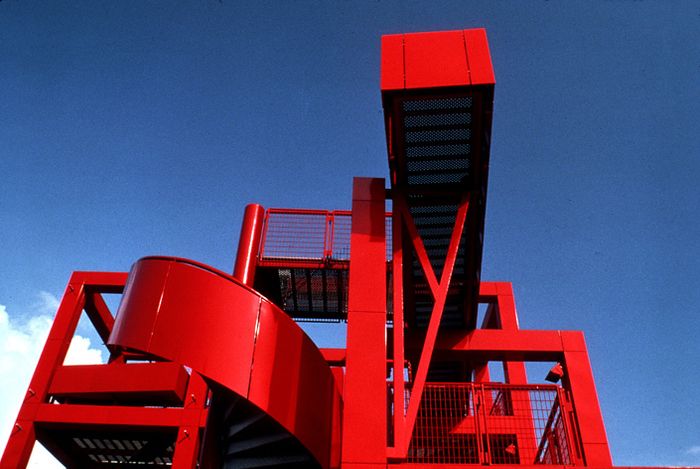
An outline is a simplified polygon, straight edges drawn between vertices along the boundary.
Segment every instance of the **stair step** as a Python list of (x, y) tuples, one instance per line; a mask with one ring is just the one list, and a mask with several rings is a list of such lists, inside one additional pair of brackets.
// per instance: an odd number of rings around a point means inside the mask
[(271, 434), (266, 434), (255, 437), (229, 443), (226, 453), (229, 456), (245, 451), (266, 445), (292, 439), (291, 435), (284, 433), (273, 433)]
[(234, 397), (227, 402), (227, 406), (224, 412), (224, 415), (223, 420), (226, 421), (230, 419), (237, 407), (241, 399), (237, 397)]
[(257, 422), (265, 418), (265, 413), (258, 413), (247, 417), (239, 422), (234, 423), (229, 426), (227, 437), (231, 438), (252, 425)]
[(225, 462), (222, 469), (253, 469), (258, 468), (285, 467), (289, 468), (294, 467), (305, 468), (316, 467), (316, 463), (311, 460), (307, 455), (290, 455), (268, 456), (236, 458)]

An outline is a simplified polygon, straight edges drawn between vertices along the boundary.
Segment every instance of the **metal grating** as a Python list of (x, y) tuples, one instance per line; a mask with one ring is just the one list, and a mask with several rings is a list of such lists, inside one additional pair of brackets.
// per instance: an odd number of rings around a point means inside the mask
[(176, 430), (169, 429), (157, 430), (146, 432), (96, 430), (92, 428), (57, 429), (39, 427), (37, 435), (40, 442), (49, 448), (58, 447), (62, 448), (64, 458), (62, 462), (69, 463), (69, 467), (171, 467), (174, 454), (174, 449)]
[(467, 128), (459, 128), (455, 129), (437, 129), (431, 130), (409, 131), (405, 132), (405, 141), (409, 144), (423, 144), (434, 145), (436, 141), (441, 142), (443, 141), (448, 142), (462, 140), (469, 140), (471, 136), (471, 131)]
[(454, 185), (467, 181), (472, 164), (471, 160), (472, 120), (472, 98), (468, 96), (431, 99), (412, 99), (403, 101), (402, 106), (403, 140), (402, 144), (405, 155), (406, 182), (412, 186)]
[(407, 115), (404, 120), (404, 124), (406, 128), (426, 127), (430, 127), (454, 125), (467, 125), (471, 123), (472, 118), (470, 113), (466, 112), (454, 112), (456, 113), (444, 114), (425, 114)]
[[(350, 258), (351, 218), (351, 211), (296, 210), (292, 209), (268, 209), (265, 215), (265, 225), (259, 258), (262, 265), (279, 260), (308, 261), (312, 263), (325, 262), (347, 262)], [(392, 256), (392, 245), (391, 214), (387, 214), (385, 223), (386, 231), (386, 257), (389, 261)]]
[[(349, 270), (345, 269), (334, 269), (278, 268), (280, 299), (279, 307), (290, 316), (302, 322), (338, 322), (347, 319), (348, 305), (347, 291)], [(391, 318), (392, 310), (392, 302), (391, 287), (392, 277), (391, 272), (387, 272), (387, 313)]]
[(470, 144), (465, 143), (463, 144), (433, 145), (429, 147), (423, 146), (417, 146), (406, 148), (406, 154), (410, 159), (414, 160), (418, 158), (425, 157), (435, 158), (440, 157), (450, 157), (456, 155), (465, 155), (469, 153), (471, 149)]
[(562, 415), (560, 394), (565, 392), (557, 386), (459, 383), (428, 383), (425, 387), (408, 453), (408, 462), (434, 464), (518, 464), (522, 465), (545, 464), (567, 465), (572, 463), (571, 447), (572, 435)]
[(322, 259), (326, 257), (328, 226), (328, 213), (320, 211), (308, 211), (304, 212), (267, 210), (265, 221), (265, 234), (262, 246), (262, 256), (267, 258), (298, 259)]
[(436, 98), (432, 99), (410, 100), (404, 101), (402, 107), (405, 112), (419, 111), (444, 110), (467, 109), (471, 108), (472, 104), (472, 96), (464, 96), (462, 97)]

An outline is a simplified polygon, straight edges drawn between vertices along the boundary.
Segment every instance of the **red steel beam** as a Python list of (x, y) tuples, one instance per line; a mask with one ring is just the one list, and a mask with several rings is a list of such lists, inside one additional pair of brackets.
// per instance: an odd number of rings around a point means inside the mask
[(202, 376), (197, 373), (192, 373), (186, 392), (186, 399), (181, 413), (178, 431), (171, 469), (195, 469), (198, 463), (203, 434), (208, 415), (208, 405), (207, 401), (208, 387)]
[(548, 361), (555, 361), (563, 356), (563, 348), (560, 331), (524, 330), (515, 331), (497, 330), (484, 330), (480, 329), (465, 333), (454, 331), (446, 331), (440, 334), (436, 343), (436, 349), (469, 352), (475, 356), (483, 356), (491, 360)]
[(321, 348), (320, 351), (327, 363), (332, 366), (345, 366), (346, 358), (346, 349), (336, 348)]
[(129, 364), (115, 363), (107, 365), (80, 365), (62, 366), (57, 369), (49, 389), (49, 394), (54, 397), (65, 398), (84, 398), (96, 400), (113, 400), (118, 397), (139, 400), (162, 402), (174, 405), (182, 404), (185, 399), (185, 393), (189, 379), (189, 375), (182, 365), (171, 362), (157, 362), (153, 363), (135, 363)]
[(385, 187), (383, 179), (355, 178), (353, 184), (351, 255), (349, 281), (346, 370), (344, 393), (342, 460), (343, 467), (350, 467), (354, 464), (386, 466), (387, 416), (386, 375), (386, 271)]
[[(434, 300), (434, 304), (422, 349), (411, 396), (406, 414), (404, 428), (401, 432), (403, 439), (396, 450), (400, 456), (407, 453), (411, 435), (414, 427), (436, 339), (450, 283), (469, 204), (469, 198), (467, 194), (461, 201), (458, 208), (444, 266), (439, 284), (436, 282), (435, 275), (429, 260), (406, 205), (400, 199), (398, 204), (402, 219), (406, 224), (419, 260), (429, 284)], [(392, 450), (389, 454), (395, 457), (396, 453)]]
[(179, 426), (181, 419), (181, 408), (161, 408), (126, 406), (78, 405), (67, 404), (57, 405), (44, 403), (37, 408), (34, 418), (35, 424), (44, 425), (69, 424), (74, 425), (84, 425), (105, 426), (110, 425), (134, 427), (154, 427), (163, 428)]
[(108, 339), (114, 324), (114, 317), (105, 302), (101, 294), (96, 291), (91, 291), (86, 294), (84, 309), (98, 334), (103, 342), (107, 342)]
[(569, 389), (578, 425), (578, 429), (586, 465), (612, 466), (612, 460), (594, 380), (583, 333), (566, 331), (561, 333), (564, 350), (563, 364), (565, 373), (563, 379), (564, 387)]
[(404, 258), (402, 236), (402, 210), (395, 210), (392, 220), (392, 269), (393, 281), (392, 297), (393, 313), (393, 343), (392, 347), (393, 369), (393, 437), (393, 446), (398, 448), (405, 440), (405, 392), (404, 369), (405, 356), (404, 351), (404, 289), (403, 262)]

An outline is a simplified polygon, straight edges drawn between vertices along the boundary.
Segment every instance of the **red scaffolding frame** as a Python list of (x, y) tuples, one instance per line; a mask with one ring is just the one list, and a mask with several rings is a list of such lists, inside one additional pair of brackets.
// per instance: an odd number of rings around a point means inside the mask
[[(1, 468), (25, 468), (34, 442), (39, 441), (68, 466), (85, 468), (148, 466), (183, 468), (294, 467), (327, 469), (454, 468), (466, 465), (612, 467), (612, 463), (583, 333), (575, 331), (520, 330), (511, 283), (481, 281), (480, 273), (487, 188), (494, 77), (484, 30), (471, 30), (384, 36), (381, 81), (390, 172), (389, 190), (384, 179), (354, 178), (351, 211), (246, 208), (233, 275), (193, 261), (171, 257), (147, 257), (136, 262), (130, 273), (77, 272), (72, 275), (0, 464)], [(109, 364), (68, 367), (62, 364), (81, 314), (85, 313), (110, 351)], [(347, 322), (347, 342), (345, 348), (319, 350), (294, 320)], [(527, 361), (555, 363), (560, 385), (529, 384), (525, 366)], [(117, 316), (112, 314), (102, 296), (106, 293), (124, 293)], [(505, 383), (492, 383), (488, 364), (502, 363)], [(482, 324), (477, 324), (479, 303), (486, 305)]]

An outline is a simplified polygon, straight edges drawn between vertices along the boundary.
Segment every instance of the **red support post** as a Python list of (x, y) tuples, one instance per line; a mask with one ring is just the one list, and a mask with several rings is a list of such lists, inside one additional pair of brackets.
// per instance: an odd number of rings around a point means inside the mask
[(407, 453), (411, 435), (414, 427), (428, 372), (429, 365), (431, 360), (445, 303), (453, 272), (460, 240), (462, 236), (469, 204), (469, 198), (467, 194), (459, 204), (441, 278), (437, 281), (422, 241), (417, 231), (407, 207), (401, 197), (395, 197), (394, 202), (398, 202), (403, 220), (410, 235), (434, 299), (434, 303), (423, 345), (409, 403), (404, 426), (402, 433), (404, 439), (398, 449), (399, 455)]
[(405, 406), (406, 402), (404, 372), (404, 363), (405, 359), (404, 348), (404, 304), (403, 271), (402, 218), (400, 210), (395, 210), (392, 219), (392, 264), (393, 286), (392, 290), (393, 318), (393, 426), (394, 439), (392, 443), (395, 449), (400, 446), (405, 439)]
[(569, 390), (578, 424), (578, 432), (586, 466), (612, 466), (612, 461), (604, 424), (600, 408), (584, 337), (582, 332), (562, 331), (561, 336), (564, 352), (564, 375), (563, 380), (565, 388)]
[(190, 378), (185, 400), (184, 407), (181, 412), (181, 418), (173, 456), (172, 469), (193, 469), (197, 466), (207, 412), (207, 401), (208, 388), (203, 378), (193, 371)]
[(95, 328), (102, 341), (106, 343), (114, 323), (114, 318), (111, 313), (102, 296), (97, 290), (92, 292), (86, 292), (86, 295), (84, 308), (91, 322)]
[(234, 269), (233, 276), (246, 285), (251, 286), (253, 285), (262, 235), (264, 216), (264, 211), (263, 207), (257, 204), (250, 204), (246, 206), (243, 221), (241, 228), (238, 247)]
[(387, 427), (386, 366), (386, 269), (385, 194), (384, 179), (355, 178), (353, 186), (351, 252), (349, 284), (346, 365), (342, 454), (342, 468), (350, 468), (357, 463), (364, 469), (386, 467)]

